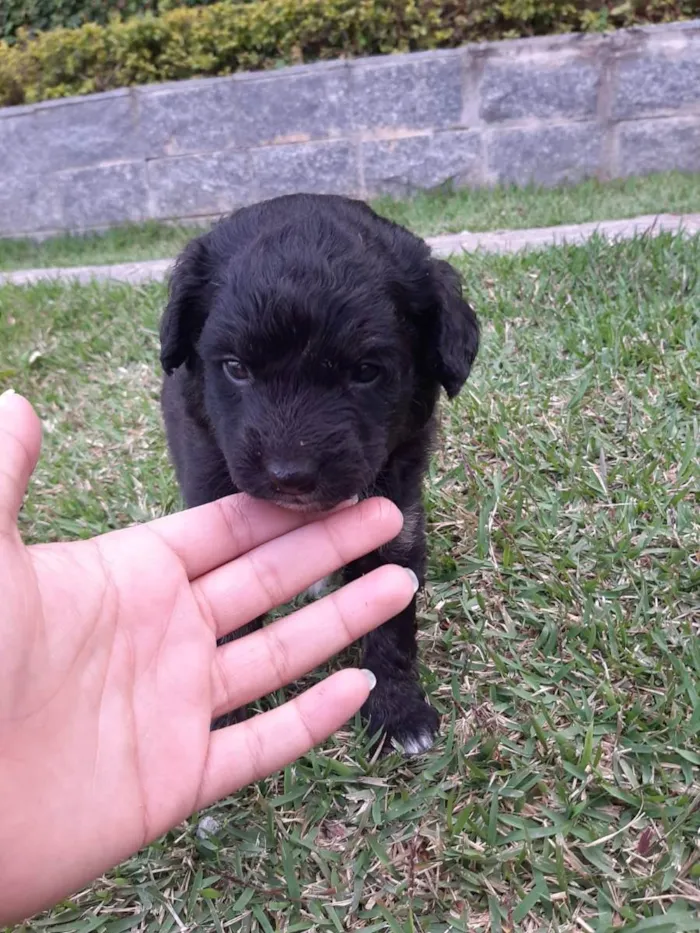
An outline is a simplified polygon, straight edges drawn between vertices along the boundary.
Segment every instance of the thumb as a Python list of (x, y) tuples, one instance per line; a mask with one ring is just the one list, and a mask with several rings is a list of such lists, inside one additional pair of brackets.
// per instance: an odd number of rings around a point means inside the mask
[(0, 395), (0, 536), (10, 534), (16, 525), (18, 515), (28, 483), (37, 463), (41, 444), (41, 427), (39, 419), (28, 401), (10, 390)]

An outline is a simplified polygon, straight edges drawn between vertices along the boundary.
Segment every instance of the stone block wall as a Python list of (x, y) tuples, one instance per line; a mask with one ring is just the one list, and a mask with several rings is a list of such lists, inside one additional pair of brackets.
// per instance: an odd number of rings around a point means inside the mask
[(298, 191), (342, 193), (366, 198), (383, 193), (401, 195), (446, 184), (476, 186), (503, 183), (556, 185), (595, 176), (602, 179), (667, 170), (700, 171), (700, 21), (598, 35), (573, 35), (470, 45), (454, 50), (325, 63), (264, 72), (141, 87), (0, 110), (0, 236), (43, 235), (56, 231), (101, 228), (130, 221), (210, 218), (262, 198)]

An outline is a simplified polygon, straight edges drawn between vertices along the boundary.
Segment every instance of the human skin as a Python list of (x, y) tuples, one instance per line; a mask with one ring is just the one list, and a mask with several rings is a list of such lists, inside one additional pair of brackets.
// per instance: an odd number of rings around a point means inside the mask
[(322, 517), (292, 512), (239, 495), (151, 522), (83, 541), (26, 546), (19, 535), (17, 516), (40, 450), (41, 425), (29, 402), (13, 393), (0, 397), (0, 861), (0, 924), (14, 923), (74, 892), (196, 811), (291, 762), (342, 725), (368, 699), (373, 677), (355, 669), (338, 672), (280, 707), (224, 729), (211, 732), (211, 719), (289, 683), (403, 609), (413, 598), (417, 581), (401, 567), (387, 565), (257, 632), (217, 647), (217, 639), (282, 603), (332, 571), (397, 536), (403, 522), (399, 511), (384, 499), (369, 500)]

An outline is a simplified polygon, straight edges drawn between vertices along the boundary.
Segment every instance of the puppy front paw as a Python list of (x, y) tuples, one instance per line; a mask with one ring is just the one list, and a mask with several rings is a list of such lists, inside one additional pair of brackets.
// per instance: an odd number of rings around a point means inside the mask
[(301, 599), (307, 601), (312, 601), (320, 598), (328, 592), (333, 584), (333, 577), (329, 575), (309, 586), (301, 595)]
[(378, 683), (362, 710), (363, 715), (368, 721), (370, 734), (374, 734), (381, 730), (385, 753), (391, 752), (393, 744), (400, 746), (406, 755), (411, 756), (425, 753), (433, 744), (439, 729), (439, 714), (426, 700), (418, 684), (411, 682), (402, 682), (390, 681), (384, 684)]

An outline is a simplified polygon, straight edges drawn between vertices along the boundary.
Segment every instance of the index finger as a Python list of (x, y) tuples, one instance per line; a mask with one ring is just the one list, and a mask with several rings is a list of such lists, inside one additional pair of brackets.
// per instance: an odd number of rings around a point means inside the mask
[(258, 546), (322, 517), (320, 513), (302, 513), (284, 509), (271, 503), (253, 499), (245, 494), (236, 494), (149, 522), (147, 528), (158, 535), (179, 558), (186, 569), (189, 579), (193, 580), (231, 561)]

